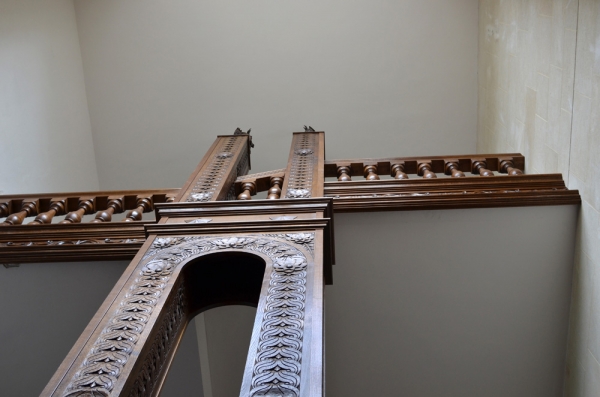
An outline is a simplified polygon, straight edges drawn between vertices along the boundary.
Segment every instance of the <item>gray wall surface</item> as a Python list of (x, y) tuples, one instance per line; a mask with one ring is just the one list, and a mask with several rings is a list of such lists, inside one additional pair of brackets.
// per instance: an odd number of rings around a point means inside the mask
[(285, 167), (289, 150), (291, 132), (301, 130), (304, 123), (327, 132), (327, 158), (474, 153), (477, 110), (477, 50), (478, 4), (477, 0), (331, 1), (235, 1), (75, 0), (75, 8), (101, 189), (121, 189), (181, 186), (218, 134), (231, 134), (238, 126), (244, 129), (251, 127), (256, 143), (252, 164), (254, 173)]
[(0, 194), (94, 190), (98, 190), (98, 179), (86, 93), (74, 4), (72, 0), (0, 0), (0, 170)]
[(39, 395), (87, 325), (127, 266), (127, 262), (116, 261), (114, 262), (56, 263), (46, 263), (24, 264), (16, 268), (0, 268), (0, 396), (13, 397), (29, 397)]
[(327, 396), (345, 396), (415, 396), (562, 397), (563, 387), (577, 207), (573, 206), (336, 214), (336, 264), (334, 268), (334, 284), (325, 289), (326, 303)]

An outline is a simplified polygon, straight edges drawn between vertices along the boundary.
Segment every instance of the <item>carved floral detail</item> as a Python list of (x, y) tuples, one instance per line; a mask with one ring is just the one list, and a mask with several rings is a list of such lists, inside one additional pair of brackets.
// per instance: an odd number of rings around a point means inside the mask
[[(119, 308), (105, 327), (68, 387), (64, 397), (87, 396), (109, 396), (175, 269), (179, 265), (189, 259), (214, 250), (227, 249), (241, 249), (260, 252), (270, 257), (273, 263), (259, 337), (251, 384), (250, 396), (299, 396), (306, 292), (306, 281), (308, 262), (303, 253), (291, 244), (310, 244), (314, 239), (314, 233), (297, 233), (282, 235), (258, 235), (224, 238), (196, 237), (175, 237), (157, 238), (152, 245), (152, 254), (144, 256), (147, 261), (121, 301)], [(142, 369), (135, 382), (131, 396), (145, 396), (150, 395), (176, 335), (185, 318), (183, 283), (180, 283), (174, 299), (165, 312), (164, 319), (155, 338), (147, 351)]]
[(287, 188), (285, 198), (290, 198), (294, 199), (301, 198), (307, 198), (311, 197), (311, 193), (313, 178), (313, 171), (315, 166), (316, 158), (314, 154), (314, 149), (316, 145), (315, 134), (302, 134), (295, 138), (294, 149), (294, 155), (292, 158), (290, 170), (287, 183)]
[(294, 153), (301, 156), (305, 156), (314, 153), (312, 149), (308, 148), (301, 148), (303, 149), (298, 149), (294, 151)]
[(310, 196), (310, 190), (306, 189), (288, 189), (286, 196), (286, 198), (309, 198)]
[(203, 193), (195, 193), (191, 194), (188, 200), (188, 201), (197, 202), (203, 202), (208, 201), (212, 198), (213, 194), (213, 192), (205, 192)]
[(196, 218), (198, 219), (189, 220), (185, 221), (185, 223), (192, 224), (203, 224), (211, 222), (213, 220), (210, 218)]
[(113, 239), (108, 238), (104, 239), (97, 239), (75, 240), (54, 240), (40, 241), (0, 242), (0, 247), (24, 246), (50, 246), (73, 245), (105, 244), (128, 244), (137, 243), (141, 240), (135, 239)]
[(239, 139), (232, 137), (220, 139), (218, 148), (218, 152), (199, 176), (194, 185), (191, 193), (186, 200), (188, 202), (203, 202), (210, 201), (213, 197), (217, 188), (225, 178), (225, 173), (230, 166), (233, 159), (233, 154), (242, 143), (243, 139)]

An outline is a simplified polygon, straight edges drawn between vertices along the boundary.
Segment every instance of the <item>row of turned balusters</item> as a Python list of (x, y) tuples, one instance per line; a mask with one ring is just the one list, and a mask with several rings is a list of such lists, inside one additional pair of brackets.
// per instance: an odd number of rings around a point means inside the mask
[[(270, 187), (268, 191), (267, 199), (279, 199), (282, 191), (281, 188), (283, 181), (283, 177), (270, 177)], [(257, 193), (257, 184), (253, 181), (246, 181), (241, 184), (242, 191), (237, 197), (238, 200), (251, 200), (251, 196)]]
[[(0, 226), (15, 225), (21, 225), (26, 218), (37, 215), (28, 225), (34, 225), (51, 224), (54, 217), (58, 215), (65, 215), (64, 219), (57, 223), (62, 224), (70, 224), (81, 223), (85, 214), (86, 215), (94, 213), (94, 198), (79, 200), (78, 209), (66, 213), (66, 207), (67, 199), (58, 200), (51, 203), (48, 211), (38, 213), (38, 206), (35, 201), (27, 201), (23, 202), (20, 211), (10, 214), (9, 203), (0, 203), (0, 217), (6, 217), (5, 221), (0, 224)], [(123, 199), (117, 198), (108, 201), (106, 209), (97, 212), (95, 218), (90, 223), (96, 223), (111, 222), (112, 216), (116, 213), (122, 213), (124, 209)], [(125, 222), (138, 221), (142, 220), (143, 213), (153, 211), (153, 204), (151, 198), (138, 198), (136, 202), (136, 208), (129, 211), (123, 221)], [(167, 202), (172, 202), (174, 197), (167, 197)]]
[[(487, 169), (487, 165), (485, 160), (478, 160), (472, 162), (472, 173), (485, 177), (495, 176), (491, 170)], [(432, 167), (431, 163), (424, 162), (418, 164), (417, 175), (428, 179), (437, 177), (436, 173), (432, 171)], [(513, 162), (509, 160), (504, 160), (500, 162), (500, 172), (510, 175), (521, 175), (524, 173), (519, 169), (515, 168)], [(465, 177), (464, 172), (460, 171), (457, 162), (450, 161), (445, 163), (445, 174), (455, 178)], [(391, 164), (391, 175), (396, 179), (410, 179), (405, 172), (405, 168), (403, 163)], [(364, 168), (364, 175), (365, 179), (370, 181), (381, 179), (377, 173), (377, 165), (366, 165)], [(349, 166), (339, 166), (337, 169), (338, 181), (351, 181), (351, 170)]]

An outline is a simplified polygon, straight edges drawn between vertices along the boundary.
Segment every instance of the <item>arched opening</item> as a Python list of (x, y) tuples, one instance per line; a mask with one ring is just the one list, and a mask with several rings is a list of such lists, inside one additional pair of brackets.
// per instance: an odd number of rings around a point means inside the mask
[(265, 261), (259, 256), (244, 252), (220, 252), (199, 257), (186, 264), (181, 275), (184, 279), (189, 319), (201, 312), (215, 307), (229, 305), (244, 305), (256, 307), (258, 303), (266, 265)]
[(245, 362), (250, 342), (255, 315), (265, 272), (266, 264), (264, 259), (257, 255), (239, 252), (220, 252), (199, 257), (188, 262), (182, 270), (180, 276), (185, 284), (188, 327), (182, 337), (160, 395), (166, 397), (185, 395), (222, 397), (239, 395)]

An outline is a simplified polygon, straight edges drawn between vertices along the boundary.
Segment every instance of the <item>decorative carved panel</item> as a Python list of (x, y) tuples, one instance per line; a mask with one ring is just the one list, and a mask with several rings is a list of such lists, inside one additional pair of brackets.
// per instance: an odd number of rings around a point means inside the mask
[[(137, 373), (130, 396), (148, 396), (156, 386), (157, 378), (173, 345), (174, 337), (185, 322), (185, 293), (182, 280), (178, 279), (171, 290), (168, 283), (176, 270), (192, 259), (211, 252), (227, 250), (241, 250), (260, 253), (270, 258), (272, 265), (265, 300), (263, 317), (252, 372), (252, 396), (282, 395), (299, 397), (302, 362), (307, 273), (310, 262), (300, 247), (313, 254), (315, 233), (288, 233), (284, 234), (260, 234), (235, 237), (212, 237), (204, 236), (156, 238), (140, 264), (135, 278), (125, 287), (120, 299), (108, 311), (113, 314), (103, 321), (102, 331), (91, 347), (63, 394), (64, 397), (87, 396), (110, 396), (133, 353), (137, 351), (143, 361), (142, 368)], [(155, 335), (148, 340), (142, 338), (150, 319), (158, 309), (159, 319), (148, 335)], [(161, 303), (161, 298), (166, 294), (170, 295), (166, 302)]]

